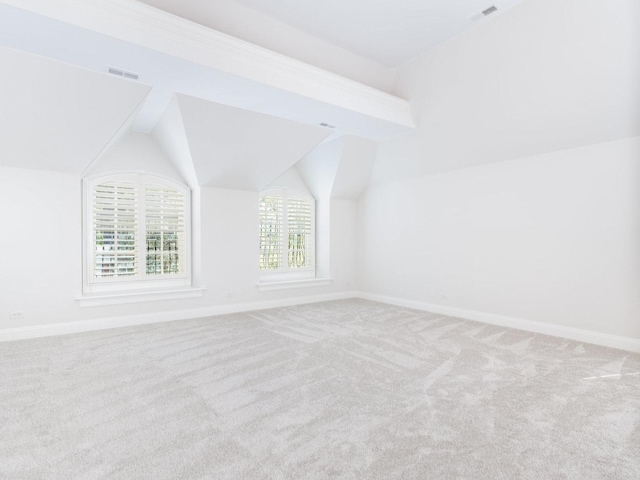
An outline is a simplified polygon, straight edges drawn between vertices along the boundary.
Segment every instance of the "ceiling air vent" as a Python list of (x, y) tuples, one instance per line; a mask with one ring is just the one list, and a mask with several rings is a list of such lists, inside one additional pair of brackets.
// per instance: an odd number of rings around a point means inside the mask
[(485, 17), (490, 15), (498, 10), (496, 6), (494, 5), (492, 5), (481, 12)]
[(334, 129), (336, 128), (336, 126), (326, 123), (320, 123), (319, 125), (327, 128)]
[(140, 77), (140, 75), (117, 68), (113, 67), (107, 67), (107, 72), (110, 74), (114, 75), (133, 80), (138, 80)]
[(491, 5), (483, 10), (474, 14), (467, 18), (472, 21), (475, 22), (480, 20), (496, 12), (498, 9), (495, 5)]

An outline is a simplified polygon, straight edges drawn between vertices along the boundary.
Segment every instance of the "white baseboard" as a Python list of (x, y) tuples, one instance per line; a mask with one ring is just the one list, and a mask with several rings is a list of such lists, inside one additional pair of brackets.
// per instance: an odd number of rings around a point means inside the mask
[(357, 292), (358, 298), (424, 311), (481, 322), (494, 325), (506, 327), (558, 337), (640, 353), (640, 339), (613, 335), (592, 331), (505, 316), (441, 305), (364, 292)]
[(91, 320), (29, 326), (0, 330), (0, 342), (68, 334), (171, 321), (183, 320), (281, 307), (353, 298), (359, 298), (424, 311), (543, 334), (640, 353), (640, 339), (618, 336), (592, 331), (532, 321), (488, 313), (364, 292), (351, 291), (247, 303), (214, 306), (204, 308), (113, 317)]
[(357, 292), (339, 292), (333, 293), (247, 303), (224, 305), (220, 305), (197, 309), (191, 309), (105, 318), (90, 320), (28, 326), (0, 330), (0, 342), (52, 336), (147, 324), (206, 317), (234, 313), (305, 304), (352, 298), (358, 297)]

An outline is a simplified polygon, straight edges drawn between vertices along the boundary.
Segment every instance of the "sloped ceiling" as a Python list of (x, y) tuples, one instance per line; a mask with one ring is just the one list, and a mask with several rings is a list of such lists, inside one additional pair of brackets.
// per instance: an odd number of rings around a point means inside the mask
[(310, 190), (316, 200), (326, 199), (330, 197), (340, 163), (345, 142), (345, 137), (341, 137), (324, 143), (304, 157), (296, 166), (296, 168)]
[(115, 172), (123, 172), (132, 171), (147, 172), (174, 180), (180, 183), (184, 183), (185, 179), (151, 135), (137, 132), (130, 132), (102, 158), (93, 164), (83, 176), (103, 175)]
[(368, 187), (378, 149), (378, 142), (351, 135), (345, 135), (337, 139), (325, 142), (302, 159), (295, 167), (316, 199), (336, 198), (357, 199)]
[[(236, 2), (331, 43), (383, 65), (395, 68), (406, 63), (445, 41), (489, 19), (522, 0), (373, 0), (325, 0), (321, 2), (313, 0), (233, 0)], [(216, 8), (218, 2), (208, 2), (200, 0), (140, 0), (147, 3), (207, 25), (221, 25), (221, 15)], [(498, 12), (489, 17), (469, 18), (492, 5), (498, 7)], [(254, 32), (240, 32), (252, 38), (258, 37)], [(258, 29), (266, 27), (258, 25)]]
[(141, 82), (154, 86), (133, 125), (135, 131), (151, 133), (175, 92), (314, 125), (329, 123), (341, 130), (374, 139), (388, 138), (414, 130), (409, 104), (404, 100), (350, 80), (190, 22), (132, 0), (29, 0), (0, 0), (0, 45), (31, 53), (102, 73), (110, 66), (139, 74)]
[(177, 98), (174, 96), (152, 133), (153, 136), (174, 166), (188, 183), (192, 189), (195, 189), (199, 184), (197, 175), (194, 166), (190, 148)]
[(332, 198), (336, 198), (357, 199), (368, 187), (378, 149), (378, 142), (351, 135), (347, 135), (344, 140), (344, 144), (340, 161), (331, 193)]
[(488, 23), (450, 41), (410, 64), (398, 69), (397, 92), (410, 100), (420, 123), (419, 131), (382, 142), (372, 176), (372, 184), (383, 183), (537, 155), (640, 135), (640, 0), (623, 0), (607, 3), (594, 0), (536, 0), (524, 2)]
[(3, 151), (0, 160), (1, 166), (39, 169), (78, 173), (83, 172), (121, 130), (143, 101), (150, 90), (148, 86), (110, 77), (83, 69), (11, 49), (0, 47), (0, 62), (5, 72), (0, 90), (0, 141)]
[(216, 103), (184, 95), (176, 95), (198, 183), (203, 186), (259, 191), (268, 185), (295, 164), (331, 134), (331, 130)]
[(218, 0), (206, 2), (199, 1), (151, 0), (137, 0), (154, 7), (205, 26), (220, 32), (343, 76), (389, 93), (391, 92), (394, 74), (393, 70), (361, 57), (333, 44), (288, 25), (254, 9), (244, 6), (234, 0)]

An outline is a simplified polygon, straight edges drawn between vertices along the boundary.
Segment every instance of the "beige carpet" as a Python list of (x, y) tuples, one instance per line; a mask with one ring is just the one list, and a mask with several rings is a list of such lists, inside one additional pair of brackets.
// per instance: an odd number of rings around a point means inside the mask
[(139, 479), (314, 479), (337, 478), (378, 479), (640, 479), (640, 355), (360, 300), (351, 300), (9, 343), (0, 343), (0, 479)]

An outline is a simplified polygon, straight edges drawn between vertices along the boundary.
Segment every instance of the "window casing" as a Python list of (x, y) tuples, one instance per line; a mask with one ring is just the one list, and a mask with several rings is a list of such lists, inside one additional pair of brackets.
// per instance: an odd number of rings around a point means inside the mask
[(161, 177), (137, 173), (128, 173), (96, 177), (84, 180), (84, 293), (111, 292), (191, 286), (190, 190), (186, 186)]
[(259, 238), (259, 267), (262, 279), (280, 279), (284, 277), (299, 278), (315, 277), (315, 199), (303, 193), (287, 189), (271, 189), (261, 193), (259, 205), (259, 219), (260, 223)]

